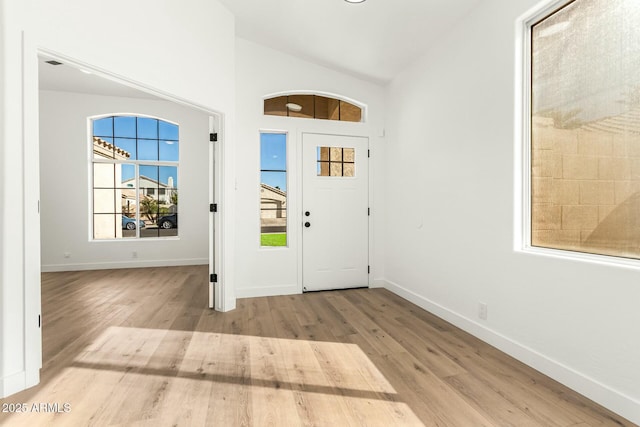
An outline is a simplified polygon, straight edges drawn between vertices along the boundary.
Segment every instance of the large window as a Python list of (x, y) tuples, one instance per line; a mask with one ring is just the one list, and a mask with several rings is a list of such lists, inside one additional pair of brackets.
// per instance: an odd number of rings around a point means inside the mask
[(287, 152), (286, 147), (287, 135), (283, 133), (261, 133), (260, 138), (260, 224), (261, 246), (287, 246)]
[(536, 246), (640, 259), (640, 72), (640, 9), (636, 0), (574, 0), (531, 25), (531, 245)]
[(179, 129), (178, 125), (150, 117), (122, 116), (112, 116), (92, 120), (92, 184), (91, 188), (92, 206), (92, 237), (97, 240), (145, 238), (178, 236), (178, 185)]

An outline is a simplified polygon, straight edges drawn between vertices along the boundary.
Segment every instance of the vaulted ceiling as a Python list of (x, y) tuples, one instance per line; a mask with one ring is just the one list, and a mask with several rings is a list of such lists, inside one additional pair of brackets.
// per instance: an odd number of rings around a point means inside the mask
[[(438, 42), (438, 37), (447, 29), (454, 25), (481, 0), (368, 0), (359, 4), (350, 4), (343, 0), (220, 0), (236, 17), (236, 33), (239, 37), (259, 43), (313, 62), (377, 83), (383, 84), (389, 81), (431, 46)], [(40, 58), (40, 87), (45, 89), (124, 96), (155, 98), (149, 95), (97, 76), (80, 73), (77, 68), (66, 66), (52, 66), (44, 62), (49, 58)]]
[(350, 4), (343, 0), (220, 0), (236, 17), (236, 32), (239, 37), (254, 41), (314, 62), (379, 83), (388, 82), (427, 48), (437, 42), (440, 34), (453, 25), (482, 0), (368, 0), (359, 4)]

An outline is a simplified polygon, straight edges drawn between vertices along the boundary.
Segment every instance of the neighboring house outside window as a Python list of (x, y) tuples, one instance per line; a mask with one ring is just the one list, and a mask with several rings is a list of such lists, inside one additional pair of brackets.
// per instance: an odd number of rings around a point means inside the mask
[(92, 120), (92, 141), (93, 145), (91, 194), (92, 200), (92, 226), (91, 235), (94, 240), (107, 240), (127, 238), (169, 237), (178, 235), (178, 220), (177, 216), (178, 190), (179, 128), (176, 124), (150, 117), (126, 116), (111, 116)]

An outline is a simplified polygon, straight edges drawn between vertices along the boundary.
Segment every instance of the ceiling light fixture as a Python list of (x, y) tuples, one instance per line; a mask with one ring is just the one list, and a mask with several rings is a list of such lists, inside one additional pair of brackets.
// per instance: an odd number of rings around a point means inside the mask
[(362, 3), (366, 0), (344, 0), (348, 3), (359, 4), (357, 3)]
[(298, 112), (302, 110), (302, 106), (298, 104), (292, 103), (288, 103), (284, 105), (286, 106), (286, 108), (291, 111)]

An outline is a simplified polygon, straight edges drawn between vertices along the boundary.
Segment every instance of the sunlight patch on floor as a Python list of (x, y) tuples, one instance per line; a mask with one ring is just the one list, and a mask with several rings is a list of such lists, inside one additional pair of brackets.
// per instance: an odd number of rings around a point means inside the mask
[(423, 425), (407, 405), (397, 401), (397, 393), (375, 365), (356, 344), (348, 344), (213, 333), (108, 326), (108, 328), (89, 345), (61, 372), (34, 396), (33, 401), (70, 403), (69, 413), (32, 413), (11, 415), (12, 425), (154, 425), (209, 425), (216, 420), (226, 420), (223, 424), (286, 425), (308, 424), (323, 425), (361, 424), (372, 425)]

